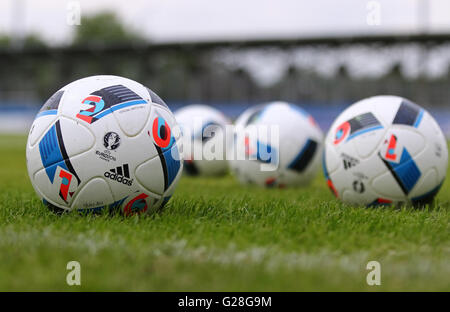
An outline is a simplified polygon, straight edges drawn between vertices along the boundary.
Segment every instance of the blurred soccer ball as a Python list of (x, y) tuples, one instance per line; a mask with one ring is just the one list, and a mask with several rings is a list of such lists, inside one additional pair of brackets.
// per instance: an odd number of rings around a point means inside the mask
[(220, 175), (225, 174), (227, 170), (226, 153), (226, 135), (225, 131), (226, 125), (231, 124), (228, 118), (218, 110), (210, 106), (209, 105), (189, 105), (180, 109), (175, 112), (175, 117), (183, 132), (183, 148), (184, 168), (186, 173), (192, 175)]
[[(323, 136), (320, 129), (312, 117), (298, 106), (282, 102), (274, 102), (248, 109), (238, 118), (235, 124), (235, 137), (230, 149), (233, 159), (229, 162), (231, 170), (242, 183), (252, 183), (263, 186), (270, 187), (300, 186), (308, 184), (314, 177), (320, 163)], [(245, 159), (239, 159), (239, 150), (244, 150)]]
[(164, 206), (174, 191), (182, 169), (182, 163), (179, 159), (177, 141), (180, 135), (176, 133), (176, 123), (172, 113), (161, 99), (149, 89), (134, 81), (116, 76), (94, 76), (75, 81), (59, 90), (46, 102), (34, 120), (29, 135), (26, 149), (28, 173), (36, 193), (49, 208), (58, 212), (75, 209), (86, 211), (100, 211), (106, 208), (121, 211), (126, 215), (148, 211), (153, 211)]
[(323, 166), (328, 185), (334, 194), (345, 202), (354, 204), (367, 205), (374, 205), (404, 202), (411, 202), (416, 205), (431, 202), (445, 179), (448, 157), (447, 145), (443, 134), (434, 118), (425, 110), (419, 106), (403, 98), (395, 96), (376, 96), (357, 102), (340, 114), (331, 127), (326, 138)]

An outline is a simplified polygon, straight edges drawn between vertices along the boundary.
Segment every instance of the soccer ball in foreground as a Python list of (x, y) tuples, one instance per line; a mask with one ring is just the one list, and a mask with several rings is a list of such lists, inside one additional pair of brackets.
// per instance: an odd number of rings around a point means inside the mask
[[(228, 166), (225, 158), (227, 145), (225, 129), (226, 125), (231, 124), (230, 120), (218, 110), (210, 106), (197, 104), (186, 106), (176, 111), (174, 115), (181, 128), (183, 135), (183, 147), (184, 169), (187, 174), (192, 175), (221, 175), (226, 173)], [(208, 154), (209, 150), (213, 152)]]
[(76, 209), (77, 210), (97, 212), (106, 209), (122, 212), (126, 215), (153, 211), (163, 207), (173, 193), (182, 170), (182, 165), (178, 153), (179, 133), (175, 132), (176, 123), (173, 115), (162, 100), (148, 88), (132, 80), (115, 76), (94, 76), (75, 81), (59, 90), (46, 102), (36, 117), (29, 133), (26, 150), (28, 173), (36, 193), (50, 209), (59, 212)]
[[(240, 182), (255, 184), (268, 187), (275, 187), (300, 186), (309, 183), (315, 175), (320, 164), (323, 135), (320, 129), (312, 117), (298, 106), (282, 102), (274, 102), (269, 104), (256, 106), (245, 111), (237, 120), (235, 124), (235, 139), (230, 149), (233, 159), (229, 161), (231, 169)], [(240, 159), (240, 150), (244, 151), (245, 159)]]
[(328, 185), (335, 195), (347, 203), (362, 205), (375, 205), (397, 203), (404, 203), (423, 204), (430, 203), (437, 193), (445, 178), (447, 168), (448, 154), (447, 146), (443, 133), (435, 120), (426, 110), (404, 98), (393, 96), (375, 96), (355, 103), (338, 116), (329, 130), (325, 143), (323, 166)]

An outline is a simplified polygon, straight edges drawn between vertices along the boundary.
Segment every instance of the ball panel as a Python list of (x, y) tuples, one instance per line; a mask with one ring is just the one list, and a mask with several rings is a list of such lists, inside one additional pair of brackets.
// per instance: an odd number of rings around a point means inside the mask
[(378, 129), (376, 130), (372, 129), (372, 130), (361, 135), (350, 143), (354, 145), (356, 152), (357, 156), (362, 159), (365, 159), (371, 156), (372, 154), (377, 152), (377, 148), (380, 143), (383, 139), (385, 135), (385, 129)]
[(161, 166), (164, 178), (163, 180), (164, 190), (167, 190), (174, 181), (178, 173), (182, 168), (182, 158), (179, 151), (179, 142), (181, 139), (181, 134), (178, 128), (178, 126), (173, 115), (161, 107), (155, 107), (151, 115), (150, 120), (152, 120), (152, 132), (153, 143), (158, 152), (158, 156)]
[[(56, 128), (58, 137), (58, 141), (61, 149), (65, 149), (66, 153), (69, 158), (85, 152), (93, 148), (96, 141), (95, 136), (87, 127), (71, 119), (66, 118), (62, 115), (55, 124)], [(60, 127), (60, 130), (57, 128)]]
[[(80, 160), (85, 161), (85, 155), (81, 155), (90, 149), (94, 142), (92, 134), (84, 128), (79, 126), (71, 120), (61, 118), (54, 123), (35, 147), (28, 150), (27, 154), (29, 159), (28, 164), (28, 171), (33, 183), (38, 184), (42, 194), (47, 194), (48, 197), (56, 203), (67, 205), (72, 201), (72, 197), (77, 188), (82, 183), (82, 177), (81, 172), (77, 170), (78, 166), (72, 160)], [(62, 199), (62, 201), (57, 200)]]
[(75, 198), (71, 206), (72, 208), (81, 209), (100, 209), (113, 203), (114, 201), (112, 194), (107, 182), (103, 178), (97, 177), (90, 180), (81, 187), (75, 196)]
[[(323, 168), (325, 177), (329, 176), (339, 169), (342, 163), (337, 153), (335, 148), (329, 146), (329, 144), (325, 143), (324, 147), (323, 158)], [(351, 162), (347, 162), (351, 165), (353, 163)]]
[(402, 153), (403, 149), (406, 149), (411, 157), (415, 157), (424, 151), (426, 146), (426, 140), (423, 134), (410, 127), (392, 126), (385, 134), (382, 142), (376, 146), (381, 156), (386, 159), (396, 161)]
[(163, 107), (168, 110), (170, 110), (165, 102), (154, 92), (149, 88), (147, 86), (146, 88), (148, 92), (150, 97), (150, 101), (154, 104), (159, 105)]
[(128, 136), (134, 136), (138, 134), (142, 131), (148, 120), (151, 108), (151, 105), (147, 102), (143, 100), (137, 100), (133, 101), (130, 101), (126, 103), (120, 104), (118, 106), (124, 105), (119, 110), (119, 108), (113, 111), (113, 114), (116, 119), (117, 123), (120, 127), (123, 132)]
[(156, 211), (158, 207), (157, 203), (160, 199), (160, 197), (154, 195), (149, 193), (140, 191), (137, 191), (124, 198), (119, 201), (119, 208), (114, 208), (121, 211), (125, 216), (129, 216), (139, 214), (148, 213), (152, 213)]
[(406, 199), (405, 195), (399, 183), (395, 179), (390, 171), (386, 171), (386, 172), (376, 177), (372, 181), (371, 186), (376, 193), (379, 197), (388, 198), (393, 201), (405, 201)]
[(435, 168), (431, 168), (424, 172), (423, 171), (423, 175), (421, 178), (415, 186), (408, 195), (409, 198), (415, 198), (420, 197), (428, 193), (433, 190), (436, 186), (441, 184), (442, 180), (439, 179), (438, 173), (436, 169)]
[(39, 117), (38, 117), (33, 121), (28, 137), (28, 142), (27, 144), (28, 148), (34, 148), (36, 144), (40, 141), (42, 137), (48, 130), (50, 126), (54, 123), (57, 118), (56, 112), (55, 114), (43, 115)]
[[(32, 179), (34, 187), (46, 200), (59, 207), (65, 208), (69, 208), (72, 201), (74, 193), (77, 191), (78, 186), (78, 182), (72, 174), (58, 165), (54, 165), (50, 168), (44, 168), (38, 171), (34, 174)], [(48, 175), (50, 171), (52, 175)]]
[(448, 151), (447, 142), (445, 137), (442, 131), (437, 123), (433, 117), (427, 112), (423, 115), (423, 120), (417, 129), (424, 134), (427, 142), (427, 146), (426, 148), (428, 152), (425, 154), (418, 155), (416, 158), (417, 162), (422, 166), (432, 163), (435, 167), (437, 171), (439, 176), (439, 180), (444, 180), (447, 172), (448, 162)]
[[(174, 115), (167, 109), (161, 106), (153, 106), (149, 119), (149, 123), (150, 121), (151, 123), (152, 130), (156, 118), (160, 117), (162, 118), (161, 123), (158, 129), (161, 130), (162, 122), (163, 121), (167, 123), (167, 125), (170, 129), (170, 133), (174, 141), (173, 142), (177, 141), (177, 142), (181, 140), (182, 133), (181, 132), (180, 127), (176, 120)], [(161, 139), (161, 133), (154, 133), (156, 139), (156, 134), (157, 136), (158, 134)]]
[[(182, 168), (183, 170), (182, 166), (178, 171), (172, 182), (169, 186), (164, 192), (163, 197), (164, 197), (164, 201), (167, 201), (173, 194), (180, 179), (182, 175)], [(182, 162), (181, 165), (183, 166)]]
[(59, 90), (53, 94), (44, 104), (38, 113), (36, 117), (52, 114), (56, 114), (58, 110), (60, 103), (64, 93), (64, 90)]
[(433, 203), (435, 197), (441, 188), (444, 182), (443, 180), (442, 182), (435, 187), (429, 191), (419, 196), (418, 196), (411, 198), (411, 201), (414, 206), (422, 206)]
[(138, 183), (148, 190), (154, 193), (161, 195), (164, 193), (164, 183), (160, 183), (165, 179), (162, 165), (160, 157), (155, 157), (152, 159), (148, 160), (141, 164), (136, 167), (135, 174)]
[(65, 92), (63, 100), (60, 106), (60, 112), (66, 116), (82, 120), (88, 124), (92, 124), (118, 110), (135, 106), (149, 103), (150, 97), (145, 87), (138, 83), (125, 78), (113, 76), (94, 76), (87, 78), (78, 80), (65, 87)]

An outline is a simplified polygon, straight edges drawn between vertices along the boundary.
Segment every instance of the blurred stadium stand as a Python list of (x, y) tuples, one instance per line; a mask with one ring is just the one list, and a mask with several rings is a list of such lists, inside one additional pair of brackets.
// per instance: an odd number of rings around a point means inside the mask
[(267, 40), (232, 42), (213, 42), (129, 45), (88, 45), (64, 47), (33, 47), (22, 49), (6, 48), (0, 49), (0, 131), (16, 132), (25, 130), (44, 101), (55, 91), (69, 82), (87, 76), (99, 74), (114, 74), (137, 80), (154, 90), (174, 109), (185, 104), (199, 102), (215, 105), (233, 118), (250, 105), (273, 100), (284, 100), (300, 104), (312, 113), (324, 130), (346, 105), (366, 97), (381, 94), (392, 94), (406, 97), (429, 109), (437, 119), (446, 134), (450, 136), (450, 56), (450, 34), (434, 34), (430, 35), (309, 38), (286, 40)]

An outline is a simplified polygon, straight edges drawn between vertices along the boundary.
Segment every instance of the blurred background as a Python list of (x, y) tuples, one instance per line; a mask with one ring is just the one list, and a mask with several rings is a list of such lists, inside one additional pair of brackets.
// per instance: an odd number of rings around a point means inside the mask
[(312, 114), (325, 132), (339, 112), (353, 102), (369, 96), (384, 94), (404, 96), (427, 108), (438, 121), (446, 134), (450, 138), (450, 0), (382, 0), (374, 1), (352, 0), (319, 0), (311, 1), (289, 0), (229, 0), (225, 1), (195, 0), (127, 0), (78, 0), (1, 0), (0, 5), (0, 133), (26, 133), (36, 113), (47, 98), (67, 83), (86, 76), (101, 74), (114, 74), (137, 80), (154, 90), (174, 109), (193, 103), (203, 103), (215, 106), (233, 118), (249, 106), (273, 100), (283, 100), (299, 104)]

